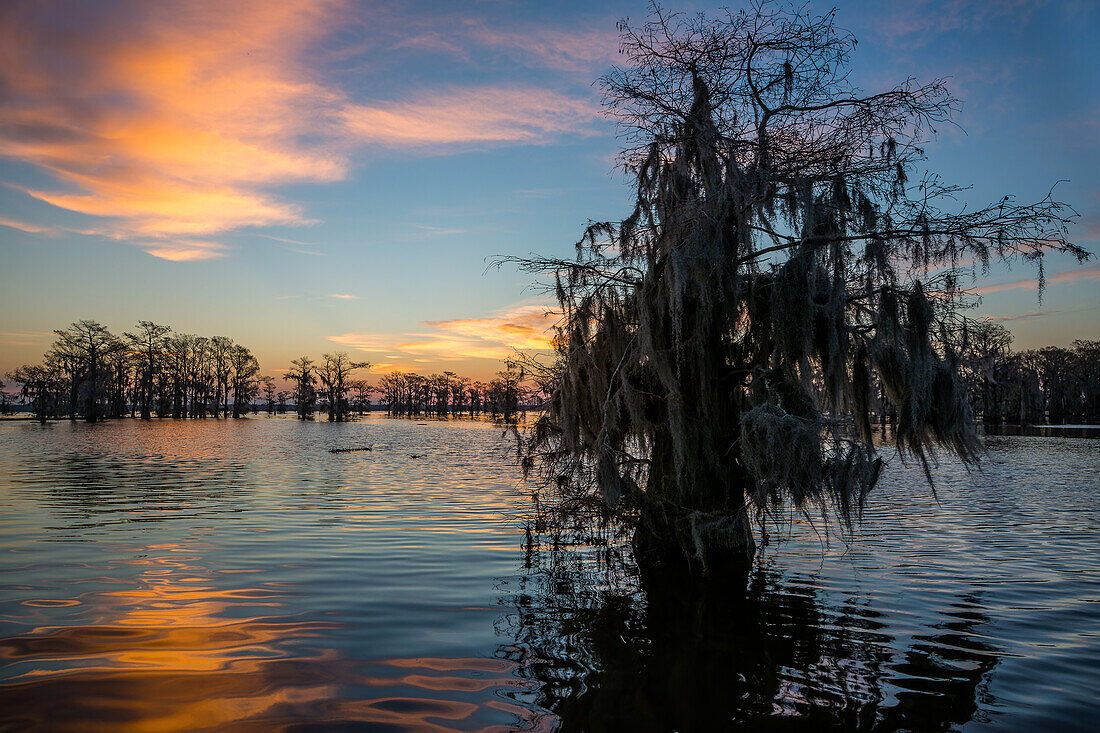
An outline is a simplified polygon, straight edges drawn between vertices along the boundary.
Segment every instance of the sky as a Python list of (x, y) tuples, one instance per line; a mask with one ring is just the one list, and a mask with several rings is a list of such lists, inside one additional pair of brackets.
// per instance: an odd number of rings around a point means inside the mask
[[(629, 212), (629, 184), (614, 164), (622, 142), (613, 123), (601, 114), (599, 77), (619, 61), (616, 20), (643, 21), (648, 9), (644, 2), (358, 2), (339, 0), (199, 2), (6, 0), (0, 6), (0, 373), (39, 359), (57, 330), (78, 319), (95, 319), (119, 334), (148, 319), (187, 333), (227, 336), (253, 349), (266, 373), (276, 373), (297, 356), (344, 350), (375, 365), (372, 370), (453, 371), (480, 379), (491, 375), (514, 349), (545, 346), (545, 295), (524, 272), (488, 266), (493, 255), (569, 255), (588, 220), (620, 219)], [(1051, 188), (1080, 213), (1070, 239), (1100, 254), (1100, 82), (1093, 49), (1100, 40), (1100, 6), (1093, 1), (937, 0), (891, 3), (838, 1), (836, 21), (860, 40), (852, 59), (853, 79), (870, 92), (912, 77), (924, 82), (943, 76), (964, 105), (956, 121), (928, 146), (929, 166), (953, 183), (973, 186), (958, 202), (976, 206), (1012, 193), (1022, 201), (1041, 199)], [(1100, 338), (1100, 264), (1047, 257), (1048, 286), (1040, 302), (1032, 266), (995, 266), (973, 284), (983, 297), (975, 316), (1000, 321), (1014, 333), (1016, 349)], [(715, 10), (714, 4), (669, 2), (673, 11)], [(834, 3), (809, 2), (810, 8), (826, 12)]]

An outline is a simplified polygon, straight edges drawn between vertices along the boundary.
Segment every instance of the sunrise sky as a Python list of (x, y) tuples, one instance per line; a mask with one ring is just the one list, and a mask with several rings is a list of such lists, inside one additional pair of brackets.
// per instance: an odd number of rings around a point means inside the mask
[[(0, 6), (0, 250), (4, 267), (0, 306), (0, 374), (40, 357), (56, 329), (82, 318), (97, 319), (119, 334), (144, 318), (202, 335), (226, 335), (254, 349), (265, 372), (274, 372), (298, 355), (344, 349), (386, 371), (395, 368), (488, 376), (513, 349), (542, 346), (544, 297), (521, 272), (485, 268), (495, 254), (568, 254), (588, 219), (620, 218), (628, 212), (629, 188), (614, 168), (616, 129), (601, 116), (597, 78), (618, 59), (615, 20), (645, 18), (644, 2), (191, 2), (4, 1)], [(963, 202), (984, 203), (1011, 192), (1024, 201), (1039, 199), (1060, 179), (1056, 194), (1082, 213), (1072, 239), (1100, 252), (1100, 84), (1094, 52), (1100, 37), (1100, 6), (1093, 0), (1044, 3), (1003, 0), (893, 3), (839, 1), (838, 23), (856, 33), (855, 79), (870, 91), (907, 78), (953, 77), (948, 85), (964, 101), (959, 130), (946, 129), (929, 149), (930, 165), (951, 182), (975, 185)], [(986, 294), (979, 315), (1002, 320), (1016, 335), (1017, 349), (1100, 337), (1100, 265), (1051, 256), (1046, 265), (1049, 287), (1040, 304), (1030, 266), (998, 267), (975, 284)], [(670, 2), (674, 9), (700, 10), (714, 5)], [(834, 3), (809, 3), (822, 12)]]

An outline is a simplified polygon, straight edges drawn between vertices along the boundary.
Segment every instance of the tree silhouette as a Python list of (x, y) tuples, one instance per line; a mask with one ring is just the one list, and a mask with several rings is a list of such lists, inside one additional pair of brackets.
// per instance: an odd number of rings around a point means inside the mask
[(150, 321), (139, 321), (138, 326), (139, 330), (133, 333), (126, 333), (130, 348), (134, 355), (138, 372), (137, 389), (137, 398), (141, 419), (151, 419), (155, 396), (154, 384), (156, 375), (160, 368), (165, 349), (165, 339), (172, 332), (170, 327), (156, 324)]
[(349, 387), (354, 393), (353, 405), (356, 409), (361, 416), (365, 411), (370, 409), (370, 395), (374, 388), (366, 380), (358, 379), (349, 382)]
[(593, 500), (635, 527), (635, 548), (642, 560), (704, 574), (714, 564), (744, 563), (754, 555), (751, 512), (832, 507), (845, 522), (854, 518), (881, 471), (870, 426), (874, 378), (897, 411), (896, 440), (899, 450), (925, 464), (939, 450), (975, 461), (979, 448), (951, 336), (961, 325), (960, 262), (1018, 255), (1037, 262), (1050, 250), (1088, 256), (1065, 238), (1073, 211), (1050, 197), (1026, 206), (1008, 197), (976, 209), (952, 206), (960, 189), (923, 170), (923, 144), (958, 106), (941, 81), (920, 85), (910, 79), (880, 93), (866, 94), (849, 83), (848, 56), (856, 41), (825, 16), (764, 3), (744, 12), (711, 17), (670, 14), (657, 7), (643, 26), (620, 25), (624, 65), (602, 79), (607, 109), (621, 123), (629, 145), (621, 161), (636, 183), (636, 207), (623, 221), (593, 223), (580, 241), (576, 259), (534, 258), (511, 260), (529, 271), (554, 273), (560, 321), (554, 391), (542, 416), (525, 435), (522, 461), (526, 471), (538, 471), (566, 510)]
[(258, 391), (260, 382), (257, 378), (259, 371), (259, 365), (256, 359), (246, 347), (234, 343), (229, 354), (229, 362), (232, 372), (233, 403), (232, 412), (234, 418), (238, 418), (248, 411), (249, 404)]
[(347, 396), (352, 387), (349, 378), (352, 371), (370, 367), (369, 362), (352, 362), (346, 352), (337, 352), (330, 354), (323, 354), (322, 363), (317, 370), (317, 374), (322, 386), (329, 405), (328, 417), (329, 421), (346, 421), (348, 416), (348, 401)]
[(265, 400), (265, 409), (268, 414), (274, 414), (276, 411), (276, 386), (273, 377), (266, 375), (259, 378), (259, 388), (263, 395)]
[(9, 379), (21, 385), (20, 398), (24, 401), (29, 400), (34, 416), (40, 423), (45, 424), (48, 420), (60, 418), (65, 398), (66, 383), (57, 362), (48, 358), (44, 365), (24, 365), (17, 368), (8, 375)]
[(293, 382), (295, 386), (293, 394), (298, 418), (303, 420), (311, 418), (315, 409), (317, 399), (316, 386), (316, 378), (313, 361), (304, 355), (291, 362), (292, 367), (282, 379)]
[(960, 366), (971, 397), (971, 403), (976, 413), (980, 414), (983, 422), (994, 424), (1003, 422), (1006, 396), (1005, 392), (1011, 379), (1006, 367), (1006, 359), (1011, 350), (1012, 334), (1000, 324), (982, 321), (967, 329), (967, 338), (960, 348)]
[(100, 419), (109, 375), (107, 365), (109, 360), (124, 349), (123, 343), (107, 329), (96, 321), (82, 320), (72, 324), (70, 328), (55, 331), (58, 337), (51, 349), (52, 358), (57, 362), (68, 379), (70, 392), (69, 400), (70, 418), (75, 420), (79, 411), (87, 422), (95, 422)]

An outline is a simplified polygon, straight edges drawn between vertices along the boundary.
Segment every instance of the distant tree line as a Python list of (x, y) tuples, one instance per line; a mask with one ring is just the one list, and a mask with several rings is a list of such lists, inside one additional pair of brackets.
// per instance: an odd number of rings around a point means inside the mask
[[(955, 355), (961, 382), (967, 393), (968, 405), (976, 421), (989, 426), (1009, 425), (1022, 426), (1080, 424), (1100, 424), (1100, 340), (1074, 340), (1070, 347), (1049, 346), (1016, 352), (1010, 348), (1014, 337), (1004, 326), (992, 321), (971, 321), (955, 335), (950, 350)], [(883, 435), (887, 435), (887, 425), (894, 429), (899, 419), (898, 407), (890, 401), (880, 379), (872, 381), (873, 402), (872, 411)]]
[(351, 361), (346, 353), (323, 354), (322, 362), (316, 363), (306, 355), (294, 360), (282, 378), (293, 387), (288, 397), (293, 400), (299, 419), (312, 419), (316, 411), (327, 412), (329, 421), (344, 421), (356, 410), (360, 415), (371, 407), (370, 396), (378, 393), (381, 404), (390, 416), (448, 416), (489, 414), (495, 418), (510, 419), (517, 414), (524, 399), (534, 395), (524, 387), (525, 372), (514, 367), (500, 372), (488, 382), (473, 380), (450, 371), (424, 376), (416, 373), (396, 371), (382, 376), (374, 387), (361, 379), (351, 379), (351, 372), (369, 367), (368, 363)]
[(450, 371), (426, 376), (414, 373), (395, 372), (380, 378), (377, 388), (389, 414), (397, 416), (487, 414), (499, 418), (510, 419), (519, 411), (522, 400), (528, 395), (523, 386), (525, 375), (522, 369), (509, 368), (487, 382), (461, 377)]
[(81, 320), (54, 332), (58, 336), (39, 364), (22, 365), (7, 375), (9, 379), (21, 385), (20, 396), (41, 422), (65, 417), (90, 421), (127, 416), (193, 418), (242, 416), (257, 393), (261, 383), (258, 362), (249, 349), (224, 336), (207, 337), (173, 332), (170, 327), (140, 320), (134, 331), (116, 335), (94, 320)]
[[(373, 393), (390, 416), (433, 416), (482, 415), (508, 419), (540, 394), (536, 376), (513, 366), (488, 381), (476, 381), (450, 371), (426, 376), (410, 372), (395, 372), (380, 377), (376, 386), (351, 374), (371, 365), (353, 361), (343, 352), (324, 354), (318, 364), (305, 355), (293, 360), (282, 378), (290, 389), (280, 390), (274, 377), (261, 375), (259, 364), (249, 349), (224, 336), (206, 337), (175, 332), (168, 326), (140, 320), (135, 329), (117, 336), (97, 322), (84, 319), (54, 333), (58, 336), (39, 364), (23, 365), (5, 376), (21, 387), (18, 396), (40, 421), (65, 418), (92, 421), (126, 416), (192, 418), (241, 416), (250, 410), (282, 415), (293, 405), (299, 419), (313, 419), (317, 412), (326, 413), (329, 421), (344, 421), (370, 410)], [(994, 321), (972, 323), (955, 348), (974, 416), (986, 424), (1032, 425), (1100, 422), (1100, 340), (1075, 340), (1069, 348), (1053, 346), (1013, 352), (1012, 334)], [(897, 411), (877, 384), (875, 412), (883, 425), (896, 420)], [(13, 400), (0, 381), (0, 414), (10, 413)]]
[(1051, 346), (1017, 352), (1011, 350), (1012, 334), (998, 323), (986, 322), (969, 329), (961, 350), (960, 372), (969, 391), (971, 406), (977, 418), (991, 426), (1004, 423), (1022, 425), (1084, 423), (1100, 423), (1100, 340), (1074, 340), (1069, 348)]
[(345, 352), (323, 354), (321, 364), (316, 364), (306, 355), (292, 361), (291, 367), (282, 378), (293, 384), (293, 391), (289, 394), (293, 398), (299, 420), (311, 419), (318, 408), (327, 412), (329, 421), (341, 422), (348, 420), (352, 409), (356, 409), (360, 415), (371, 406), (369, 399), (372, 388), (365, 380), (357, 380), (350, 378), (353, 371), (370, 367), (369, 362), (353, 362)]
[[(21, 387), (18, 396), (40, 422), (65, 418), (91, 422), (120, 417), (161, 418), (237, 417), (264, 409), (271, 414), (284, 414), (292, 404), (299, 419), (310, 420), (320, 411), (335, 423), (371, 409), (371, 395), (377, 392), (389, 415), (398, 416), (485, 414), (503, 418), (513, 418), (526, 396), (523, 370), (510, 367), (487, 382), (472, 380), (449, 371), (428, 376), (398, 372), (382, 376), (376, 388), (363, 379), (352, 378), (355, 371), (371, 367), (369, 363), (353, 361), (346, 352), (325, 353), (318, 363), (304, 355), (292, 361), (282, 378), (287, 389), (281, 389), (275, 378), (260, 374), (260, 366), (249, 349), (223, 336), (206, 337), (174, 332), (171, 327), (141, 320), (133, 330), (117, 336), (96, 321), (82, 320), (54, 332), (57, 337), (38, 364), (22, 365), (5, 376)], [(11, 412), (11, 398), (0, 381), (0, 412)]]

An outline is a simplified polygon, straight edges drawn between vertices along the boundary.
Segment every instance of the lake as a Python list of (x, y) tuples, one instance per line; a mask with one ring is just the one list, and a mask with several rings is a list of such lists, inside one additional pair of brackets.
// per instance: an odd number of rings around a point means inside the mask
[[(622, 544), (533, 549), (525, 545), (524, 517), (531, 504), (500, 428), (483, 422), (370, 419), (340, 425), (260, 416), (243, 420), (0, 424), (0, 730), (624, 730), (818, 729), (899, 730), (1094, 730), (1100, 701), (1100, 441), (1073, 438), (989, 437), (983, 470), (969, 473), (947, 460), (936, 471), (935, 497), (915, 467), (892, 461), (849, 542), (832, 523), (795, 517), (774, 522), (749, 580), (691, 588), (676, 581), (641, 583)], [(368, 446), (373, 450), (332, 454), (328, 448)]]

